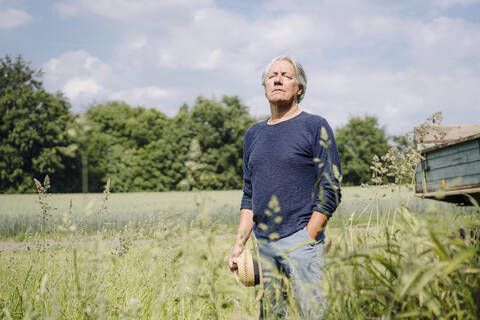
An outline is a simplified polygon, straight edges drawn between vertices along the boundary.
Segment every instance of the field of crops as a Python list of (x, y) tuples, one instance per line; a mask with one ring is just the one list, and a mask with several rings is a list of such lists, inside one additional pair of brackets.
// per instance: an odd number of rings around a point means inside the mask
[[(234, 239), (238, 220), (238, 211), (241, 191), (187, 192), (70, 195), (0, 195), (0, 319), (257, 319), (258, 309), (253, 290), (239, 286), (227, 268), (226, 259)], [(477, 207), (464, 208), (429, 200), (414, 199), (406, 188), (393, 189), (348, 187), (343, 189), (343, 202), (331, 220), (326, 231), (327, 262), (324, 283), (328, 297), (327, 319), (480, 319), (480, 249), (470, 232), (480, 227), (480, 213)], [(293, 303), (289, 308), (290, 319), (298, 316)], [(465, 237), (460, 237), (460, 229), (464, 230)]]

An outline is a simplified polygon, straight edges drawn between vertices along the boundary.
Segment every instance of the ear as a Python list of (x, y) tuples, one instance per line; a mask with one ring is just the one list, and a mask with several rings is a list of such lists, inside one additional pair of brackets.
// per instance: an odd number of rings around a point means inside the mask
[(297, 96), (300, 96), (303, 92), (303, 86), (299, 86), (299, 90), (297, 92)]

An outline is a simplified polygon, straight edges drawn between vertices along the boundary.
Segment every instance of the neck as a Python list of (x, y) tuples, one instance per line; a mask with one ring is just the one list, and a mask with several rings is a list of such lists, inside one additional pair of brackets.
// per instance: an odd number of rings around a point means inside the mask
[(293, 103), (285, 104), (280, 104), (270, 103), (271, 115), (270, 119), (268, 121), (269, 124), (275, 124), (292, 118), (299, 114), (301, 111), (296, 101), (291, 102)]

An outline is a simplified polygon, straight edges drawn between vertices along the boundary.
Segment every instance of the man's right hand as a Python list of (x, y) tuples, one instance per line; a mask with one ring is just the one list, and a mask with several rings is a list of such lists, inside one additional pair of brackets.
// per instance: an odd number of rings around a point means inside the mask
[(231, 272), (233, 272), (238, 269), (238, 266), (236, 262), (236, 258), (239, 256), (240, 256), (244, 249), (244, 245), (239, 245), (235, 244), (231, 251), (230, 255), (228, 257), (228, 265)]
[(233, 272), (238, 269), (237, 263), (236, 262), (236, 258), (241, 255), (245, 247), (245, 245), (251, 233), (254, 224), (253, 219), (253, 211), (249, 209), (242, 209), (241, 211), (238, 231), (236, 236), (235, 243), (228, 258), (228, 263), (229, 269)]

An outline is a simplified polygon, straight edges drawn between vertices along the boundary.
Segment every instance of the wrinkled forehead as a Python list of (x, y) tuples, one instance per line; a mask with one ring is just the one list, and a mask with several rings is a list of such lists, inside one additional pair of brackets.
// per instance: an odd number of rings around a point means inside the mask
[(269, 68), (267, 74), (280, 73), (287, 73), (292, 75), (296, 75), (296, 73), (293, 65), (290, 61), (286, 60), (278, 60), (274, 62), (273, 62)]

